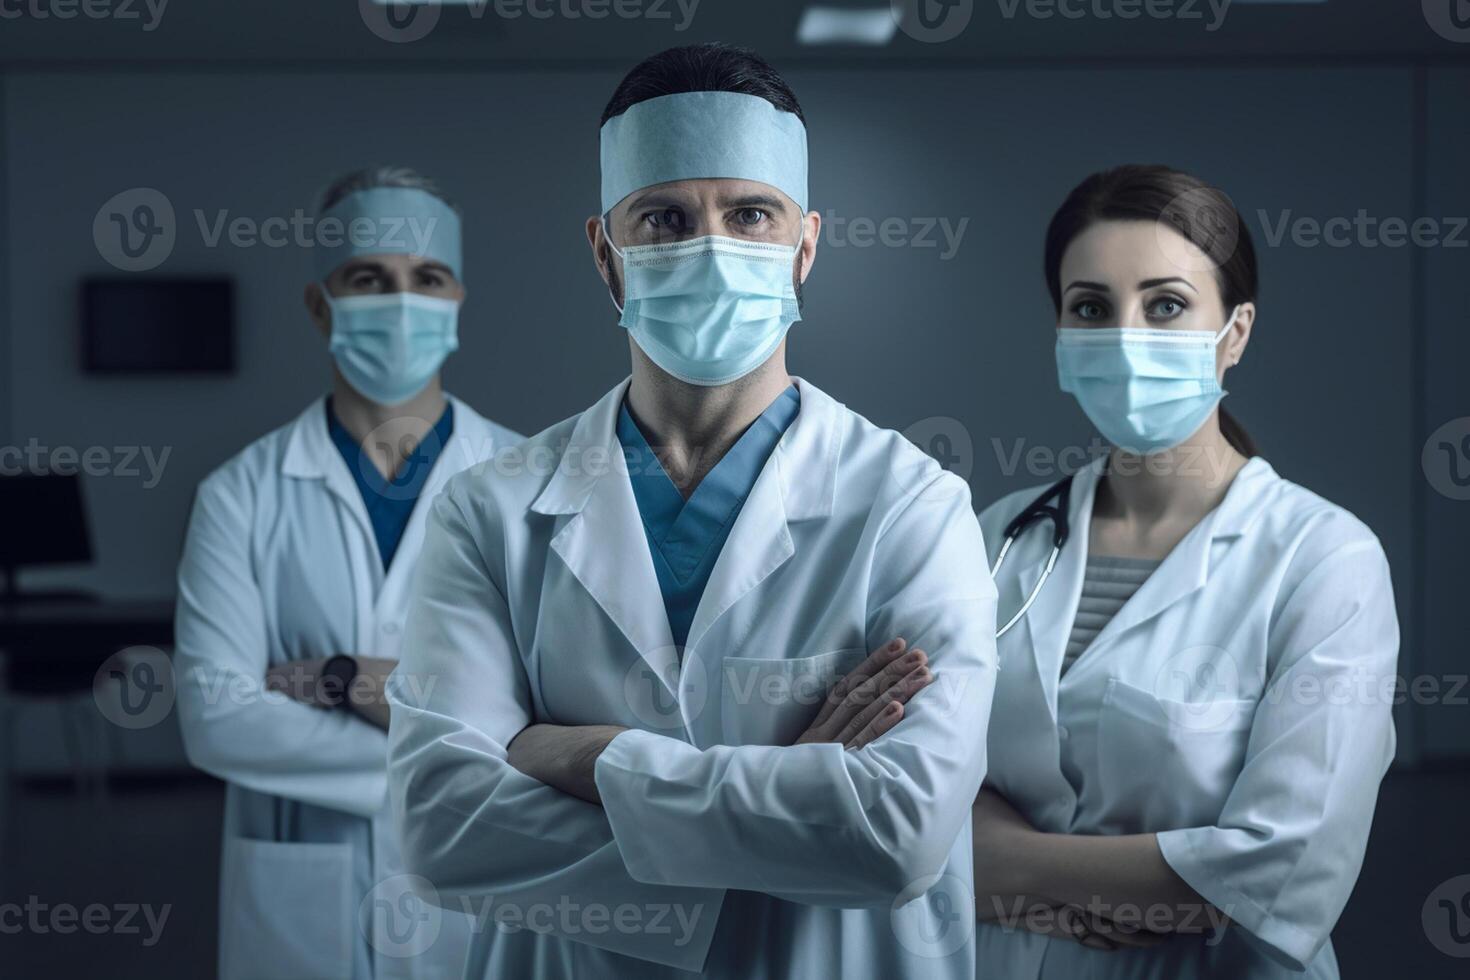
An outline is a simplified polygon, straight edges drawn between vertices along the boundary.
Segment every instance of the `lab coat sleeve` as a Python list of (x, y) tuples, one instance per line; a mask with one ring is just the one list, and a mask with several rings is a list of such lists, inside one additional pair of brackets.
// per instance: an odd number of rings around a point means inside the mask
[(854, 752), (837, 744), (714, 746), (702, 750), (673, 738), (634, 729), (613, 738), (596, 763), (596, 782), (625, 864), (634, 878), (652, 883), (752, 890), (807, 904), (843, 907), (888, 907), (914, 899), (936, 881), (967, 818), (985, 772), (986, 731), (996, 676), (995, 594), (967, 487), (950, 474), (925, 486), (892, 521), (873, 550), (866, 630), (870, 648), (900, 635), (929, 654), (936, 681), (913, 698), (901, 723), (886, 735)]
[(1175, 830), (1157, 834), (1163, 857), (1188, 884), (1295, 969), (1304, 970), (1326, 942), (1354, 884), (1362, 862), (1380, 781), (1393, 757), (1395, 739), (1391, 713), (1399, 636), (1388, 565), (1377, 540), (1366, 535), (1318, 559), (1277, 609), (1269, 638), (1272, 673), (1254, 716), (1244, 764), (1215, 826)]
[[(528, 677), (521, 660), (497, 562), (481, 557), (502, 550), (491, 544), (482, 551), (451, 488), (435, 500), (416, 576), (401, 660), (390, 681), (389, 782), (406, 869), (427, 879), (438, 893), (427, 896), (447, 908), (489, 915), (488, 929), (504, 923), (687, 970), (701, 970), (717, 922), (724, 891), (651, 885), (633, 880), (625, 870), (602, 809), (547, 786), (513, 768), (506, 759), (507, 746), (522, 729), (535, 721)], [(657, 928), (617, 928), (616, 924), (629, 906), (664, 923)], [(597, 926), (584, 913), (600, 915)]]
[[(178, 577), (174, 660), (179, 717), (186, 752), (192, 764), (219, 778), (259, 792), (365, 816), (381, 812), (386, 801), (386, 737), (379, 729), (346, 713), (318, 709), (264, 688), (269, 659), (264, 600), (253, 571), (250, 553), (253, 488), (243, 468), (228, 467), (206, 478), (196, 496)], [(321, 650), (323, 657), (345, 651)]]

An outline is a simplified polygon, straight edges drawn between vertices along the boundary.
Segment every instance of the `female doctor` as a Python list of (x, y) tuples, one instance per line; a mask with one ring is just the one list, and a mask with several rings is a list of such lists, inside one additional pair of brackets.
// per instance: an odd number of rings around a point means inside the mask
[[(973, 811), (979, 976), (1008, 978), (1338, 977), (1329, 935), (1359, 872), (1379, 784), (1395, 749), (1390, 706), (1399, 637), (1388, 566), (1374, 533), (1345, 510), (1280, 477), (1219, 403), (1225, 373), (1243, 358), (1257, 316), (1254, 246), (1227, 197), (1191, 176), (1162, 167), (1126, 166), (1090, 177), (1073, 191), (1052, 220), (1045, 243), (1045, 274), (1058, 315), (1056, 358), (1060, 383), (1114, 448), (1053, 491), (1054, 520), (1036, 519), (1018, 533), (996, 574), (1002, 626), (1039, 586), (1033, 602), (999, 641), (1000, 671), (989, 735), (990, 771)], [(1008, 495), (980, 515), (992, 564), (1012, 523), (1045, 488)], [(1059, 525), (1068, 533), (1047, 576)]]

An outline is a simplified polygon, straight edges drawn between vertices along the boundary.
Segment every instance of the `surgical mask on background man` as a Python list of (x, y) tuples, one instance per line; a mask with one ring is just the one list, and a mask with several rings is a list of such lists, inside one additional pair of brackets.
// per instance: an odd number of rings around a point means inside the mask
[(449, 354), (458, 348), (457, 327), (460, 302), (409, 292), (333, 297), (323, 283), (322, 293), (332, 313), (330, 350), (344, 378), (363, 396), (379, 404), (392, 405), (406, 402), (424, 390), (436, 374)]
[(794, 275), (798, 247), (709, 236), (671, 244), (632, 246), (619, 252), (603, 224), (610, 248), (623, 260), (623, 299), (620, 322), (657, 367), (687, 383), (703, 386), (725, 385), (750, 373), (771, 357), (792, 324), (801, 319)]
[(1196, 432), (1226, 393), (1219, 385), (1216, 372), (1216, 346), (1234, 324), (1239, 311), (1237, 306), (1219, 333), (1193, 330), (1142, 328), (1058, 328), (1056, 360), (1061, 391), (1072, 393), (1099, 432), (1117, 447), (1145, 455), (1174, 448)]

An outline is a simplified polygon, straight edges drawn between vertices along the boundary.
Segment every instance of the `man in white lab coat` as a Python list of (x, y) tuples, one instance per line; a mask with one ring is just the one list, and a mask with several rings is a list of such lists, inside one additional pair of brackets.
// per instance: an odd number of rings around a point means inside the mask
[[(995, 680), (995, 595), (967, 487), (895, 433), (877, 428), (785, 368), (785, 340), (815, 255), (821, 218), (806, 206), (806, 130), (794, 94), (770, 67), (748, 51), (708, 45), (667, 51), (634, 68), (613, 97), (602, 126), (602, 210), (587, 226), (594, 257), (629, 334), (633, 373), (587, 410), (452, 480), (432, 510), (399, 667), (391, 682), (390, 785), (408, 869), (439, 905), (477, 917), (466, 977), (932, 978), (974, 976), (969, 810), (985, 771), (984, 737)], [(881, 736), (857, 743), (823, 730), (825, 690), (891, 637), (912, 685), (894, 703), (874, 702)]]
[(193, 764), (228, 782), (220, 892), (220, 976), (226, 980), (459, 978), (471, 922), (435, 912), (432, 930), (407, 928), (425, 918), (402, 873), (386, 798), (386, 677), (398, 657), (411, 574), (420, 549), (429, 503), (450, 476), (520, 439), (441, 390), (439, 366), (457, 345), (457, 313), (463, 298), (459, 216), (430, 182), (409, 170), (379, 167), (340, 178), (324, 196), (306, 305), (311, 319), (329, 343), (335, 366), (329, 395), (315, 400), (298, 418), (247, 447), (204, 480), (197, 494), (180, 571), (175, 653), (179, 711), (186, 748)]

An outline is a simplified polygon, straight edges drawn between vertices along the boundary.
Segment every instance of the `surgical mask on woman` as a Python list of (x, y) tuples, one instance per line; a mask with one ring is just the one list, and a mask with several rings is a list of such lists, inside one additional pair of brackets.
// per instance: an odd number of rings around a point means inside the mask
[(756, 369), (772, 355), (792, 324), (801, 319), (793, 278), (797, 247), (777, 244), (749, 242), (714, 235), (676, 243), (633, 246), (621, 251), (609, 244), (623, 262), (624, 303), (619, 307), (620, 325), (627, 329), (644, 352), (663, 371), (692, 385), (713, 386), (731, 383)]
[(424, 390), (439, 370), (447, 356), (458, 348), (457, 329), (459, 301), (406, 292), (332, 297), (323, 284), (322, 292), (332, 314), (330, 350), (343, 376), (356, 391), (375, 403), (390, 405), (406, 402)]
[(1239, 311), (1237, 306), (1219, 333), (1192, 330), (1141, 328), (1058, 328), (1056, 360), (1061, 391), (1072, 393), (1099, 432), (1117, 447), (1140, 454), (1157, 453), (1177, 446), (1196, 432), (1226, 393), (1219, 385), (1216, 372), (1216, 346), (1234, 324)]

